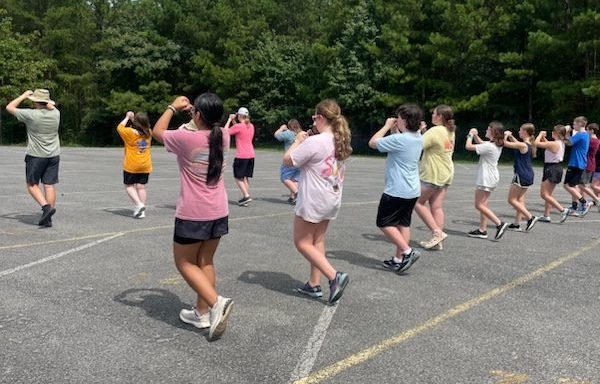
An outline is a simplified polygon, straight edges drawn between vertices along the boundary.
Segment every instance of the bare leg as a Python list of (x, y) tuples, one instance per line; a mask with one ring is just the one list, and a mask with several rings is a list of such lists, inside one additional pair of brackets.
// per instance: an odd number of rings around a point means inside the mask
[(245, 179), (237, 179), (236, 177), (235, 181), (243, 196), (243, 197), (247, 197), (250, 196), (249, 193), (249, 191), (244, 180)]
[(139, 195), (138, 197), (138, 192), (135, 186), (135, 184), (128, 184), (130, 185), (126, 185), (126, 191), (131, 200), (135, 203), (136, 206), (139, 206), (143, 204), (141, 201)]
[[(196, 264), (202, 271), (213, 288), (216, 290), (216, 276), (213, 262), (213, 258), (219, 243), (220, 239), (210, 239), (202, 242), (198, 250)], [(198, 297), (196, 307), (199, 313), (202, 314), (207, 313), (209, 309), (209, 305), (199, 294)]]
[(445, 221), (445, 215), (443, 209), (443, 203), (448, 188), (437, 188), (434, 194), (430, 197), (429, 202), (431, 212), (434, 219), (439, 230), (442, 231), (444, 227)]
[[(311, 263), (311, 280), (312, 276), (313, 267), (326, 276), (328, 280), (333, 280), (335, 276), (336, 271), (327, 259), (324, 252), (324, 245), (318, 244), (324, 242), (324, 237), (329, 221), (324, 221), (320, 223), (310, 223), (297, 216), (294, 218), (294, 243), (299, 252)], [(312, 285), (317, 281), (311, 281)]]
[(421, 195), (416, 202), (414, 210), (421, 219), (427, 226), (434, 233), (441, 230), (438, 225), (432, 213), (431, 209), (426, 206), (425, 204), (430, 201), (433, 195), (437, 192), (437, 188), (432, 188), (421, 184)]
[(197, 264), (198, 255), (202, 242), (193, 244), (185, 245), (173, 243), (173, 251), (175, 263), (177, 268), (190, 287), (195, 291), (200, 299), (199, 303), (203, 302), (212, 307), (217, 301), (217, 293), (210, 278)]
[(522, 188), (512, 183), (509, 190), (508, 200), (509, 204), (516, 210), (516, 222), (519, 223), (524, 216), (529, 220), (532, 216), (530, 212), (526, 209), (525, 204), (525, 195), (527, 191), (527, 188)]
[(40, 185), (34, 184), (27, 184), (27, 190), (29, 193), (40, 206), (43, 206), (49, 203), (47, 201), (46, 199), (39, 186)]
[(298, 191), (298, 185), (296, 181), (289, 179), (287, 179), (283, 181), (283, 183), (288, 189), (292, 195), (297, 193)]
[(53, 207), (55, 207), (56, 203), (56, 194), (55, 190), (54, 185), (44, 185), (45, 198), (46, 198), (48, 204), (49, 204)]
[(144, 205), (146, 205), (146, 201), (147, 195), (146, 191), (145, 186), (144, 184), (135, 184), (135, 189), (136, 187), (138, 198), (139, 196), (139, 201)]
[(397, 248), (396, 252), (396, 256), (398, 259), (402, 259), (403, 253), (407, 251), (410, 247), (408, 242), (410, 238), (410, 228), (403, 227), (397, 226), (387, 226), (385, 227), (381, 227), (380, 229), (386, 236)]
[(491, 192), (478, 189), (476, 189), (475, 194), (475, 207), (480, 213), (480, 225), (479, 229), (482, 231), (487, 231), (487, 218), (497, 226), (501, 224), (501, 221), (495, 214), (488, 206), (488, 203)]
[(549, 216), (552, 207), (556, 208), (561, 213), (564, 209), (560, 203), (553, 197), (553, 193), (556, 185), (547, 180), (542, 182), (540, 189), (540, 195), (545, 202), (545, 206), (544, 215)]

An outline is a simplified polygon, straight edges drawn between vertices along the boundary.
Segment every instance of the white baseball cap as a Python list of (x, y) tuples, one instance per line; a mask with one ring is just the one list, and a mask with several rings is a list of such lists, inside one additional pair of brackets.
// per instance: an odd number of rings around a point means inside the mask
[(240, 107), (237, 112), (238, 115), (248, 116), (249, 114), (249, 112), (247, 108), (245, 107)]

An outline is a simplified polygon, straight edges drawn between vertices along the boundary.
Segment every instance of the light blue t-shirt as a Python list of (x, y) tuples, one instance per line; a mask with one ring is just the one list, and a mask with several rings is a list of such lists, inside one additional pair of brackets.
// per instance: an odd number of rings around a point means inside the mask
[(285, 131), (276, 134), (275, 137), (277, 140), (284, 143), (284, 149), (286, 152), (293, 143), (294, 143), (296, 136), (293, 132), (289, 130), (285, 130)]
[(590, 142), (590, 138), (588, 133), (584, 131), (576, 133), (570, 139), (572, 145), (571, 152), (569, 159), (568, 166), (580, 169), (585, 169), (587, 165), (587, 154)]
[(387, 136), (376, 140), (376, 146), (379, 151), (389, 153), (386, 160), (385, 177), (385, 184), (384, 193), (391, 196), (406, 199), (410, 199), (419, 197), (421, 193), (418, 164), (423, 147), (423, 140), (420, 133), (406, 132), (393, 134)]

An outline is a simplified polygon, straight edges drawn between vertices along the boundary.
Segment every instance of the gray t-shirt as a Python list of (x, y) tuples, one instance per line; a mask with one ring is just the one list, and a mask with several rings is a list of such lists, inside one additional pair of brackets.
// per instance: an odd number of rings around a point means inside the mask
[(28, 140), (26, 153), (31, 156), (46, 158), (57, 156), (60, 154), (60, 142), (58, 133), (60, 120), (60, 113), (57, 108), (50, 110), (45, 108), (39, 109), (30, 109), (18, 108), (15, 115), (20, 122), (26, 123)]

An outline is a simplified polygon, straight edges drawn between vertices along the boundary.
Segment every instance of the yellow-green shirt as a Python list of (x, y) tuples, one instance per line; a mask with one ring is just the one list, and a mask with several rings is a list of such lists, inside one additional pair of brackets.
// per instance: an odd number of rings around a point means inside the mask
[(454, 132), (450, 132), (445, 126), (434, 126), (423, 135), (423, 154), (419, 165), (420, 171), (420, 180), (437, 186), (444, 186), (449, 185), (453, 182), (454, 168), (452, 159), (455, 143), (455, 136)]
[(151, 145), (151, 137), (144, 137), (135, 129), (127, 127), (122, 124), (118, 124), (117, 130), (124, 143), (124, 154), (123, 169), (128, 172), (133, 173), (152, 173), (152, 164), (150, 151)]

